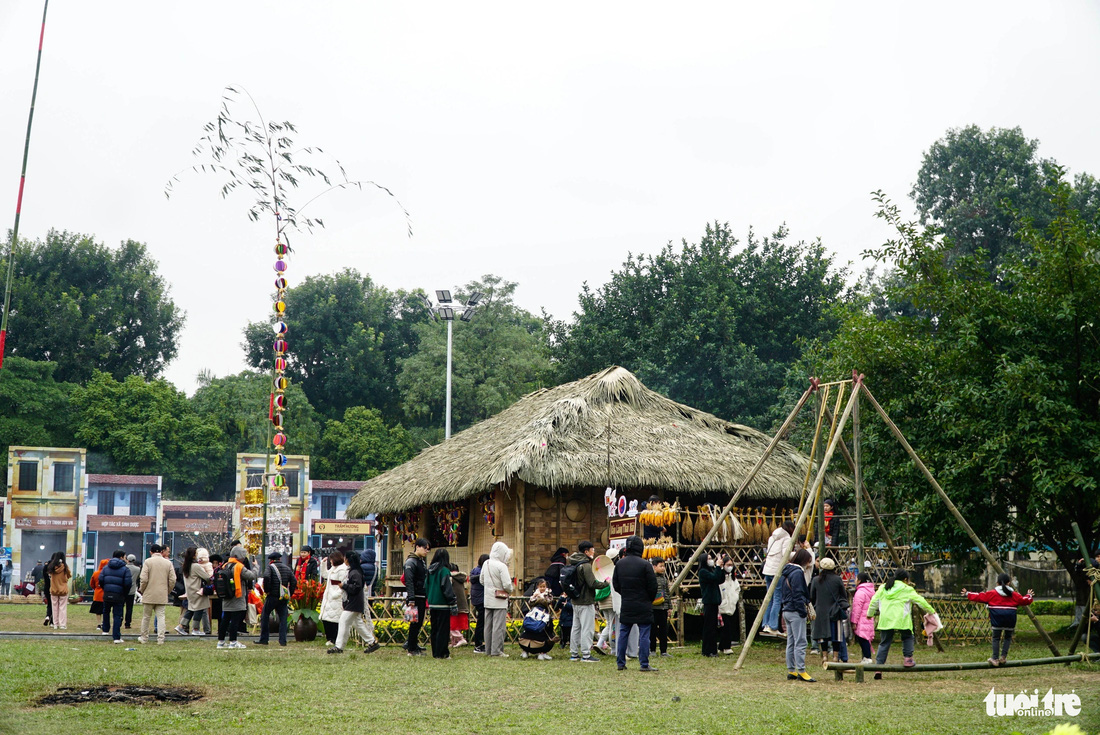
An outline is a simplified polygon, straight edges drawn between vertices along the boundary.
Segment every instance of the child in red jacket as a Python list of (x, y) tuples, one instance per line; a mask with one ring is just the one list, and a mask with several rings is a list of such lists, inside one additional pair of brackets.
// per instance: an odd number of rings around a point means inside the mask
[(1005, 664), (1017, 621), (1017, 607), (1030, 605), (1033, 601), (1033, 590), (1029, 590), (1025, 596), (1009, 586), (1012, 578), (1007, 574), (1003, 573), (998, 576), (997, 585), (994, 589), (979, 593), (961, 590), (970, 602), (981, 602), (987, 604), (992, 628), (992, 656), (988, 661), (994, 667)]

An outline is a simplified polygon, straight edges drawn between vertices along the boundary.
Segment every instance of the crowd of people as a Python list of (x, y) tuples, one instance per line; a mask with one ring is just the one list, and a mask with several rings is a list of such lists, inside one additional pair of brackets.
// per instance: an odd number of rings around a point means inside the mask
[[(378, 650), (369, 602), (378, 571), (374, 551), (337, 550), (323, 560), (305, 545), (291, 567), (277, 551), (269, 554), (263, 569), (255, 569), (240, 543), (233, 544), (226, 559), (201, 547), (188, 547), (179, 560), (172, 560), (170, 547), (153, 544), (144, 563), (118, 549), (91, 576), (93, 599), (90, 609), (102, 634), (121, 644), (124, 629), (131, 629), (134, 604), (141, 602), (139, 643), (148, 643), (151, 632), (162, 645), (168, 631), (167, 608), (179, 607), (176, 635), (209, 636), (217, 623), (217, 649), (244, 649), (237, 637), (258, 623), (257, 645), (269, 645), (274, 634), (282, 647), (287, 645), (289, 603), (296, 590), (311, 581), (322, 586), (319, 615), (329, 654), (344, 654), (354, 631), (368, 654)], [(522, 658), (552, 659), (555, 646), (568, 651), (569, 661), (595, 663), (598, 655), (613, 656), (620, 671), (636, 658), (641, 672), (656, 671), (650, 656), (668, 657), (670, 594), (664, 559), (644, 560), (644, 539), (633, 535), (620, 547), (605, 551), (613, 566), (610, 577), (595, 572), (596, 545), (582, 540), (572, 554), (564, 547), (556, 549), (544, 574), (527, 587), (518, 642)], [(908, 571), (896, 568), (878, 587), (866, 572), (856, 574), (851, 595), (833, 557), (818, 559), (802, 536), (787, 559), (783, 558), (795, 526), (787, 521), (769, 538), (762, 572), (767, 583), (780, 577), (763, 617), (762, 634), (786, 638), (785, 661), (788, 680), (815, 681), (806, 670), (807, 651), (847, 663), (851, 645), (863, 664), (884, 664), (895, 639), (901, 639), (903, 666), (915, 666), (912, 608), (921, 609), (932, 626), (935, 608), (910, 585)], [(501, 540), (467, 573), (461, 571), (445, 547), (433, 551), (427, 539), (417, 538), (402, 568), (401, 583), (406, 587), (408, 632), (403, 647), (408, 656), (426, 655), (419, 642), (423, 623), (430, 621), (430, 648), (433, 658), (448, 659), (454, 649), (467, 645), (467, 631), (472, 630), (472, 652), (504, 659), (510, 603), (518, 593), (509, 568), (514, 552)], [(702, 625), (702, 657), (732, 653), (741, 591), (732, 559), (722, 553), (702, 555), (697, 569)], [(987, 605), (992, 630), (990, 666), (1005, 665), (1014, 634), (1018, 608), (1032, 604), (1033, 593), (1014, 590), (1009, 575), (1001, 574), (995, 588), (981, 592), (961, 591), (969, 601)], [(66, 631), (71, 571), (61, 551), (42, 566), (40, 589), (48, 605), (44, 625)], [(1100, 624), (1099, 606), (1090, 611), (1092, 624)], [(1100, 653), (1100, 636), (1091, 636), (1090, 645)], [(604, 625), (597, 638), (597, 610)]]

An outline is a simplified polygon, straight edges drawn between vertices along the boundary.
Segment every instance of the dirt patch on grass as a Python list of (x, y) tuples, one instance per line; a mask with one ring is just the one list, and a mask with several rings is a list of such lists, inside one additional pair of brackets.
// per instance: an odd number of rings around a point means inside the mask
[(165, 688), (141, 686), (119, 686), (61, 687), (53, 693), (42, 696), (34, 703), (40, 706), (62, 704), (76, 704), (109, 702), (131, 704), (176, 703), (181, 704), (193, 702), (203, 698), (201, 690), (187, 688)]

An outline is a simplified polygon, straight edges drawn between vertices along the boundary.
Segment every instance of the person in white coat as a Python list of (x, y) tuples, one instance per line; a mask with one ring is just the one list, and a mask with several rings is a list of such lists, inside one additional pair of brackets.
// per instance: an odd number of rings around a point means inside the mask
[(488, 656), (507, 657), (503, 650), (506, 634), (506, 622), (510, 595), (514, 592), (509, 566), (513, 553), (503, 541), (497, 541), (492, 545), (489, 558), (482, 567), (481, 578), (484, 590), (485, 623), (486, 627), (485, 646)]
[[(766, 585), (770, 585), (774, 577), (780, 575), (788, 560), (785, 552), (796, 524), (788, 520), (773, 532), (768, 541), (766, 549), (766, 557), (762, 572)], [(781, 598), (778, 587), (771, 600), (765, 615), (761, 633), (767, 635), (780, 635), (780, 616)]]
[(339, 623), (343, 609), (342, 601), (343, 593), (341, 586), (347, 579), (348, 570), (343, 553), (338, 550), (322, 562), (321, 575), (327, 580), (322, 598), (320, 610), (320, 618), (323, 624), (327, 647), (335, 645), (339, 628)]
[(719, 652), (727, 655), (732, 654), (735, 621), (738, 610), (738, 604), (741, 594), (741, 587), (735, 576), (733, 561), (728, 556), (724, 556), (723, 561), (726, 578), (719, 586), (721, 594), (721, 600), (718, 610), (722, 624), (719, 633)]

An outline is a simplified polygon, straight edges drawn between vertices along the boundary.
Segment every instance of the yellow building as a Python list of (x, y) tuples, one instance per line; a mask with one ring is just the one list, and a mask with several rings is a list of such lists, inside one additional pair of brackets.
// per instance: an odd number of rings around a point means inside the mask
[[(290, 527), (294, 552), (296, 555), (300, 547), (309, 543), (310, 529), (309, 525), (310, 487), (310, 459), (308, 455), (288, 455), (286, 466), (281, 471), (285, 478), (290, 500)], [(241, 453), (236, 455), (236, 474), (237, 478), (233, 525), (235, 529), (240, 529), (240, 499), (245, 488), (261, 486), (268, 459), (264, 454)]]
[(23, 580), (39, 561), (46, 562), (56, 551), (64, 551), (70, 568), (77, 569), (82, 546), (81, 531), (84, 526), (82, 515), (87, 484), (86, 449), (10, 446), (8, 450), (7, 484), (9, 492), (5, 502), (5, 541), (12, 548), (13, 580)]

